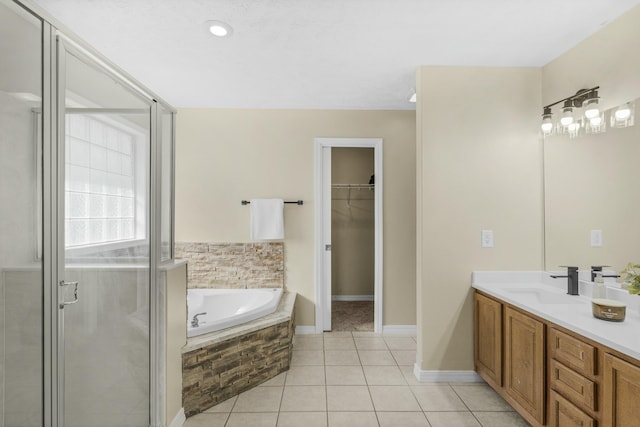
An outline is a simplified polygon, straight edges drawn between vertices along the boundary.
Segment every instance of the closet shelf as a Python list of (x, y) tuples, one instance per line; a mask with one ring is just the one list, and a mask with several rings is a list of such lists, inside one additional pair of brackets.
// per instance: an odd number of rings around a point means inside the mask
[(332, 184), (332, 188), (341, 189), (339, 188), (350, 189), (371, 189), (375, 188), (375, 184)]
[[(332, 189), (343, 189), (348, 190), (347, 198), (340, 198), (332, 197), (332, 200), (347, 200), (347, 206), (351, 206), (350, 205), (352, 198), (352, 190), (356, 189), (359, 190), (366, 189), (371, 191), (375, 189), (375, 184), (332, 184)], [(373, 197), (373, 193), (370, 193), (370, 197), (364, 199), (357, 198), (354, 200), (373, 200), (371, 197)], [(363, 193), (358, 192), (359, 195)]]

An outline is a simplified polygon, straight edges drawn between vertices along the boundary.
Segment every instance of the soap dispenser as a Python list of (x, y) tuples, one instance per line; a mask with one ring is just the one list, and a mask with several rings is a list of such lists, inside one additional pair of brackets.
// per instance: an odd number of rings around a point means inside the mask
[(606, 289), (603, 276), (601, 272), (597, 272), (595, 278), (592, 293), (592, 297), (593, 299), (602, 298), (606, 298)]

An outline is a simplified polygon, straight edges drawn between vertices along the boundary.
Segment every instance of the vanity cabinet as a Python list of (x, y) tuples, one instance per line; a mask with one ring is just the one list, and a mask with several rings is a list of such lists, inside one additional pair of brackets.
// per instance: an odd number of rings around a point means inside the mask
[(638, 399), (640, 396), (640, 366), (632, 364), (612, 354), (608, 353), (604, 355), (603, 372), (603, 426), (629, 427), (640, 425), (640, 406)]
[(477, 325), (474, 329), (474, 350), (475, 370), (491, 385), (495, 387), (502, 387), (502, 303), (477, 293), (474, 298), (474, 324)]
[(474, 295), (474, 350), (476, 371), (491, 386), (533, 426), (572, 427), (640, 427), (640, 361), (619, 352), (486, 294), (476, 291)]

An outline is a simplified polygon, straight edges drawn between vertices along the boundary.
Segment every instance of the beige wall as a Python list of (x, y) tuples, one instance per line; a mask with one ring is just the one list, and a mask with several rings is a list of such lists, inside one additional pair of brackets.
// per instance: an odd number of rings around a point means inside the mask
[[(606, 109), (640, 97), (640, 51), (636, 48), (640, 35), (640, 5), (542, 68), (423, 67), (418, 71), (417, 142), (417, 202), (418, 364), (425, 370), (473, 370), (472, 307), (470, 297), (470, 273), (474, 270), (536, 270), (542, 268), (542, 153), (538, 133), (542, 105), (564, 98), (582, 88), (598, 85)], [(480, 229), (494, 229), (496, 247), (487, 250), (480, 247)], [(554, 227), (555, 218), (547, 218), (547, 223)], [(555, 252), (554, 263), (564, 255)], [(602, 153), (601, 159), (612, 156)]]
[(600, 95), (605, 108), (613, 107), (640, 97), (640, 50), (638, 46), (640, 39), (640, 5), (610, 23), (594, 34), (546, 65), (542, 69), (543, 105), (565, 98), (582, 88), (600, 86)]
[(415, 112), (409, 111), (244, 110), (214, 109), (181, 109), (177, 117), (176, 176), (176, 241), (249, 242), (249, 208), (239, 203), (245, 198), (274, 197), (290, 200), (304, 199), (304, 206), (285, 205), (285, 287), (298, 293), (296, 315), (297, 325), (315, 325), (314, 254), (314, 161), (313, 140), (317, 137), (379, 137), (384, 139), (384, 299), (384, 324), (415, 325)]
[[(542, 208), (541, 147), (538, 135), (541, 99), (540, 68), (421, 67), (418, 72), (417, 138), (418, 254), (418, 364), (424, 370), (473, 370), (472, 306), (470, 281), (473, 270), (539, 270), (542, 266)], [(481, 248), (480, 238), (482, 229), (494, 230), (495, 248)]]
[(186, 299), (186, 286), (187, 268), (186, 264), (180, 264), (174, 267), (166, 267), (166, 296), (167, 300), (166, 315), (166, 417), (167, 426), (174, 419), (182, 407), (182, 348), (186, 343), (187, 314)]
[[(374, 210), (374, 191), (367, 189), (332, 188), (332, 252), (332, 296), (347, 295), (374, 295), (374, 278), (375, 264), (374, 249), (375, 245)], [(374, 171), (374, 148), (343, 148), (333, 147), (332, 151), (331, 170), (332, 184), (367, 184)]]

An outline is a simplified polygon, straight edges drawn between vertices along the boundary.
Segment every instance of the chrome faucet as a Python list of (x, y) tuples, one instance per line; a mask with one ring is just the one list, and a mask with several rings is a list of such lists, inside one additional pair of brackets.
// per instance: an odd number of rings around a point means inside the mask
[(191, 322), (191, 326), (194, 327), (199, 327), (199, 321), (198, 316), (205, 315), (207, 314), (207, 312), (203, 312), (194, 315), (192, 320)]
[(579, 295), (578, 267), (567, 266), (567, 275), (552, 275), (549, 277), (556, 278), (567, 278), (567, 294), (572, 295)]

